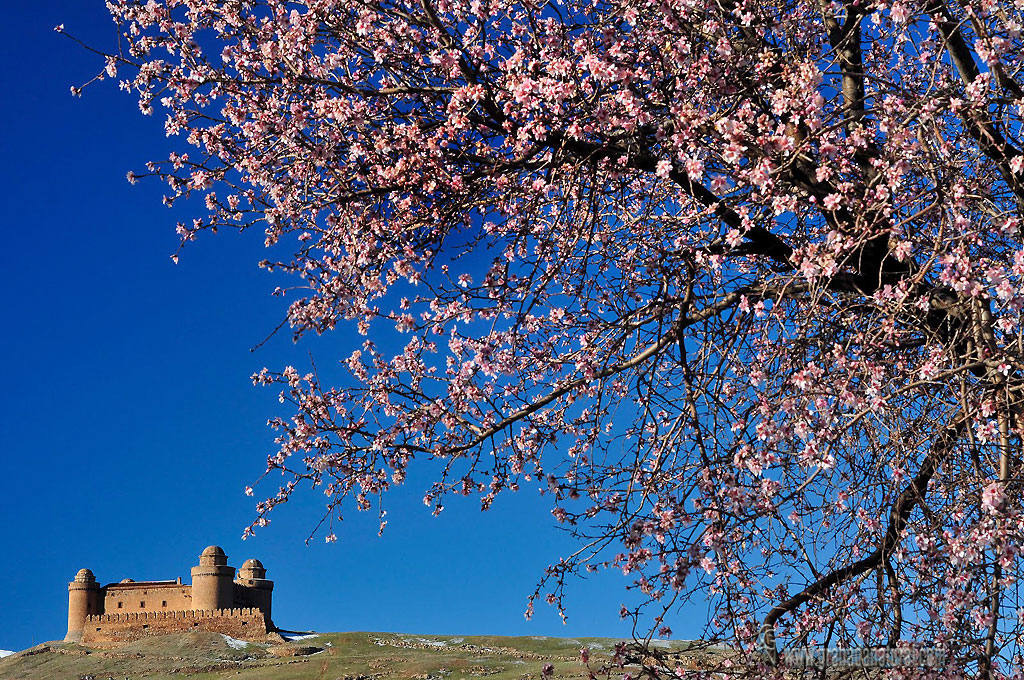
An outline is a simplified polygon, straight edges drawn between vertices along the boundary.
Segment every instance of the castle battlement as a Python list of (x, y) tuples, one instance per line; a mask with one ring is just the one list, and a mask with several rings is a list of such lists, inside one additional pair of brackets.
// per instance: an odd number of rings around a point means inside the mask
[(165, 619), (221, 619), (225, 618), (234, 619), (245, 619), (262, 615), (264, 613), (255, 607), (233, 607), (229, 609), (209, 609), (202, 611), (187, 609), (180, 611), (133, 611), (129, 613), (110, 613), (90, 614), (85, 619), (85, 624), (121, 624), (134, 621), (144, 622), (149, 621), (159, 621)]
[(135, 581), (128, 579), (101, 587), (90, 570), (82, 568), (68, 587), (69, 593), (68, 632), (65, 640), (83, 642), (126, 642), (148, 635), (196, 630), (219, 632), (238, 638), (261, 641), (274, 629), (271, 619), (271, 601), (273, 582), (265, 578), (266, 570), (258, 560), (248, 559), (238, 571), (227, 565), (227, 557), (220, 547), (210, 546), (199, 556), (199, 565), (192, 568), (192, 585), (184, 584), (181, 579), (157, 581)]

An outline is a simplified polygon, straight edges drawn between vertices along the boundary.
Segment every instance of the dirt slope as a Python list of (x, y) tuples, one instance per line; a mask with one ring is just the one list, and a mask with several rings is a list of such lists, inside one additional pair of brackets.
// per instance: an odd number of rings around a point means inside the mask
[(460, 680), (539, 680), (544, 664), (554, 664), (554, 680), (586, 680), (589, 671), (579, 661), (580, 647), (589, 647), (594, 660), (606, 656), (616, 641), (598, 638), (571, 639), (540, 637), (444, 636), (357, 632), (353, 633), (327, 633), (281, 645), (242, 643), (214, 633), (189, 633), (148, 638), (133, 643), (104, 649), (60, 642), (46, 643), (0, 660), (0, 680), (76, 680), (91, 675), (97, 680), (117, 679), (179, 680), (186, 677), (207, 680)]

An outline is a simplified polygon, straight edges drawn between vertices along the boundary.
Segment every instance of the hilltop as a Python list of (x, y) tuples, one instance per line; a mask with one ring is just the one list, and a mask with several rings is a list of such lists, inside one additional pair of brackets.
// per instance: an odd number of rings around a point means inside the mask
[(587, 667), (580, 662), (580, 647), (587, 647), (598, 666), (609, 654), (618, 640), (606, 638), (579, 638), (422, 635), (360, 632), (315, 634), (296, 637), (284, 644), (250, 643), (206, 631), (150, 637), (128, 644), (103, 648), (63, 642), (45, 643), (0, 660), (0, 680), (49, 680), (56, 678), (75, 680), (92, 674), (98, 680), (108, 679), (181, 680), (184, 676), (206, 680), (432, 680), (538, 680), (546, 663), (554, 664), (554, 680), (584, 680), (589, 677)]

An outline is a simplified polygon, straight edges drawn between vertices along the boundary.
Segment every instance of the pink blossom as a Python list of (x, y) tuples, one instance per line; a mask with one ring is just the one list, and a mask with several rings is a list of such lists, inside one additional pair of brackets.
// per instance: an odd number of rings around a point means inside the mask
[(982, 504), (985, 509), (991, 512), (998, 512), (1003, 508), (1005, 500), (1005, 494), (1002, 483), (996, 482), (990, 482), (984, 487), (981, 497)]

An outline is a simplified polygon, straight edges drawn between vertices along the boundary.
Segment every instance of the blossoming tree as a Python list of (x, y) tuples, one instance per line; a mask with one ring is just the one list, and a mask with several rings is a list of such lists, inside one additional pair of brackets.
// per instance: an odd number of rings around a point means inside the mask
[[(169, 184), (168, 200), (202, 194), (207, 209), (178, 228), (184, 242), (217, 228), (263, 229), (270, 255), (262, 266), (293, 276), (287, 320), (297, 335), (351, 328), (364, 336), (360, 349), (342, 358), (348, 377), (327, 382), (294, 368), (259, 373), (255, 382), (278, 385), (293, 410), (275, 421), (281, 447), (267, 467), (286, 472), (287, 484), (259, 507), (259, 521), (308, 481), (327, 495), (333, 517), (347, 507), (376, 511), (413, 465), (433, 465), (438, 475), (423, 500), (438, 513), (447, 495), (477, 495), (485, 510), (498, 494), (539, 482), (558, 521), (580, 539), (580, 550), (555, 564), (536, 593), (560, 607), (566, 579), (584, 570), (619, 568), (644, 601), (623, 611), (644, 635), (665, 635), (677, 607), (694, 600), (708, 604), (703, 637), (751, 652), (760, 630), (772, 651), (812, 644), (889, 647), (935, 644), (949, 652), (946, 667), (885, 672), (1001, 677), (1019, 668), (1024, 618), (1017, 577), (1024, 531), (1022, 497), (1024, 251), (1020, 233), (1024, 195), (1024, 4), (1019, 0), (488, 0), (110, 0), (124, 43), (107, 56), (106, 73), (137, 93), (144, 113), (159, 109), (182, 148), (148, 170)], [(743, 668), (764, 677), (779, 672), (751, 654)], [(670, 659), (652, 658), (648, 671), (671, 674)]]

